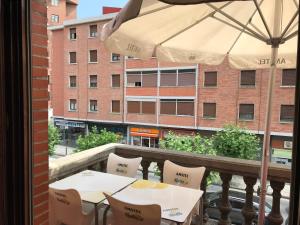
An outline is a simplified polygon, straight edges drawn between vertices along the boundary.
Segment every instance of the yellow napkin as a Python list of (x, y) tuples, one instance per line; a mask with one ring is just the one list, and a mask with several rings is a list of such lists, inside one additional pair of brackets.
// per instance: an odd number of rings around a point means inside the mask
[(139, 180), (137, 181), (130, 186), (137, 189), (144, 189), (148, 188), (155, 189), (163, 189), (168, 187), (168, 184), (162, 183), (153, 182), (148, 180)]

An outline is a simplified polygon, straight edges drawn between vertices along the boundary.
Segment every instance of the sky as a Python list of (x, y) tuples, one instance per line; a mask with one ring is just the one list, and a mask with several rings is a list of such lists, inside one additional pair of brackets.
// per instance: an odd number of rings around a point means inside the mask
[(78, 13), (78, 18), (83, 18), (99, 16), (102, 14), (102, 7), (104, 6), (119, 7), (123, 7), (126, 3), (129, 0), (79, 0)]

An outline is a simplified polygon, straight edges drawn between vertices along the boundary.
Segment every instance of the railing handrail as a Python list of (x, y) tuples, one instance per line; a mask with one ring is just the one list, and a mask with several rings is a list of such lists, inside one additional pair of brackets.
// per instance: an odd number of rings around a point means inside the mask
[[(236, 175), (246, 176), (258, 178), (259, 176), (261, 163), (259, 161), (239, 159), (219, 156), (208, 155), (204, 155), (196, 153), (185, 152), (170, 150), (159, 149), (120, 144), (108, 144), (64, 157), (49, 162), (49, 181), (52, 182), (59, 178), (63, 177), (93, 165), (102, 161), (105, 161), (111, 152), (128, 157), (143, 157), (143, 160), (154, 162), (162, 162), (167, 159), (182, 165), (191, 167), (204, 166), (209, 170)], [(268, 179), (275, 181), (289, 183), (291, 175), (291, 169), (287, 166), (270, 163), (269, 170)]]

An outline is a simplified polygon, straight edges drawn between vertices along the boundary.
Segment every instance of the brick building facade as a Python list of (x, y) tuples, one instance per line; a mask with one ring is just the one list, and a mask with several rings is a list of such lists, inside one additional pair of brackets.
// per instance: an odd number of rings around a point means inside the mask
[[(66, 126), (73, 135), (87, 132), (88, 127), (95, 125), (122, 133), (124, 137), (124, 142), (151, 147), (156, 147), (160, 138), (170, 131), (182, 134), (192, 134), (199, 132), (209, 136), (227, 124), (234, 124), (245, 127), (258, 135), (263, 135), (268, 79), (268, 70), (254, 70), (242, 71), (231, 68), (226, 60), (220, 66), (211, 66), (194, 64), (190, 65), (159, 62), (154, 58), (150, 60), (144, 61), (130, 57), (124, 57), (108, 52), (100, 40), (101, 27), (114, 16), (109, 14), (96, 18), (67, 20), (57, 26), (49, 26), (52, 57), (50, 61), (51, 93), (54, 120), (57, 126)], [(272, 147), (279, 148), (287, 148), (291, 141), (294, 104), (295, 80), (295, 70), (277, 70), (272, 119)]]

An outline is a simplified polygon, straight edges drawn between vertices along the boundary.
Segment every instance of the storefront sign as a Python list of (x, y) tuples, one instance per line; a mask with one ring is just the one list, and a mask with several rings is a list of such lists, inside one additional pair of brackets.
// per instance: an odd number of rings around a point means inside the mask
[(84, 128), (86, 127), (85, 123), (81, 122), (72, 121), (62, 120), (56, 120), (55, 123), (57, 126), (65, 127), (66, 130), (69, 127)]
[(131, 136), (135, 136), (150, 137), (159, 137), (159, 131), (158, 129), (142, 128), (131, 128), (130, 131)]

